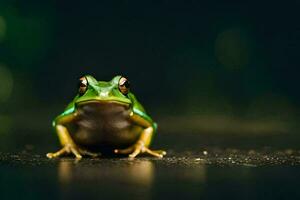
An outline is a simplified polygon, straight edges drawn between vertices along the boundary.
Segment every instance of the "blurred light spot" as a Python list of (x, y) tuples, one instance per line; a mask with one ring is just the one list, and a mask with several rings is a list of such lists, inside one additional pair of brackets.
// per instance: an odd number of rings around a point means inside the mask
[(0, 16), (0, 41), (1, 43), (4, 39), (6, 34), (6, 30), (7, 26), (6, 27), (6, 22), (3, 16)]
[(229, 69), (239, 69), (244, 67), (248, 64), (250, 55), (250, 39), (247, 34), (243, 31), (237, 28), (236, 29), (232, 29), (226, 30), (220, 33), (217, 38), (216, 40), (215, 47), (215, 51), (217, 59), (223, 66)]
[(11, 71), (3, 64), (0, 64), (0, 78), (1, 82), (0, 87), (0, 102), (5, 102), (11, 95), (11, 94), (13, 87), (13, 79)]

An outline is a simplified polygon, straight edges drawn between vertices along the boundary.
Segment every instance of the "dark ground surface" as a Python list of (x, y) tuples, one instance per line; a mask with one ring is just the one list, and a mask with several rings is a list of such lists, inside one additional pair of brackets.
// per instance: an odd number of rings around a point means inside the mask
[[(72, 157), (50, 160), (45, 157), (46, 151), (58, 149), (58, 145), (40, 143), (39, 147), (29, 144), (24, 146), (14, 153), (0, 153), (0, 177), (1, 199), (109, 199), (113, 198), (126, 199), (251, 199), (300, 199), (299, 183), (300, 177), (300, 152), (297, 148), (298, 141), (292, 138), (279, 136), (263, 137), (247, 138), (241, 137), (225, 136), (200, 136), (191, 134), (175, 135), (162, 134), (156, 138), (155, 147), (165, 147), (169, 154), (163, 159), (148, 157), (139, 157), (133, 160), (122, 157), (115, 157), (85, 158), (77, 163)], [(30, 142), (37, 144), (34, 140)]]

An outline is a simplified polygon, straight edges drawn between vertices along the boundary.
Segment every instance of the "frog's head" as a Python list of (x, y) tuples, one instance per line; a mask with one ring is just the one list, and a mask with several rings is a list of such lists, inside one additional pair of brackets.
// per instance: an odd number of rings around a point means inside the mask
[(121, 76), (115, 76), (112, 80), (108, 82), (102, 81), (98, 81), (93, 77), (89, 75), (85, 75), (87, 76), (84, 76), (79, 79), (78, 90), (78, 94), (75, 99), (75, 104), (87, 103), (92, 102), (111, 102), (126, 105), (131, 105), (131, 101), (128, 94), (130, 93), (129, 88), (129, 82), (125, 77)]

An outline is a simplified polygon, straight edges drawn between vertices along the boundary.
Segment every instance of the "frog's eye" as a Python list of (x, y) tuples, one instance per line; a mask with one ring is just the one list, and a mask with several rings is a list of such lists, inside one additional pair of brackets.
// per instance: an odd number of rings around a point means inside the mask
[(83, 95), (86, 91), (88, 87), (88, 82), (86, 78), (87, 77), (81, 77), (79, 80), (78, 85), (79, 91), (78, 89), (79, 95)]
[(122, 94), (127, 95), (129, 91), (130, 85), (129, 81), (124, 77), (121, 77), (119, 81), (119, 89)]

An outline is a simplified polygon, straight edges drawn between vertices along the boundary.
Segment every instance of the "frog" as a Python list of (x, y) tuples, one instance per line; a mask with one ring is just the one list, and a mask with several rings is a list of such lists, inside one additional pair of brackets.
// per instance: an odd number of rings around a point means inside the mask
[(147, 154), (156, 157), (161, 158), (166, 155), (166, 151), (160, 150), (154, 150), (150, 149), (153, 138), (157, 131), (157, 123), (148, 115), (143, 106), (137, 99), (131, 89), (129, 80), (125, 77), (120, 75), (115, 76), (109, 81), (99, 81), (91, 75), (83, 75), (78, 82), (78, 91), (74, 98), (67, 106), (62, 113), (53, 120), (52, 125), (57, 135), (62, 148), (55, 152), (45, 154), (50, 159), (63, 156), (67, 154), (72, 155), (79, 160), (84, 156), (96, 157), (101, 155), (101, 150), (110, 151), (113, 155), (118, 154), (126, 155), (130, 158), (134, 158), (138, 155), (143, 154)]

